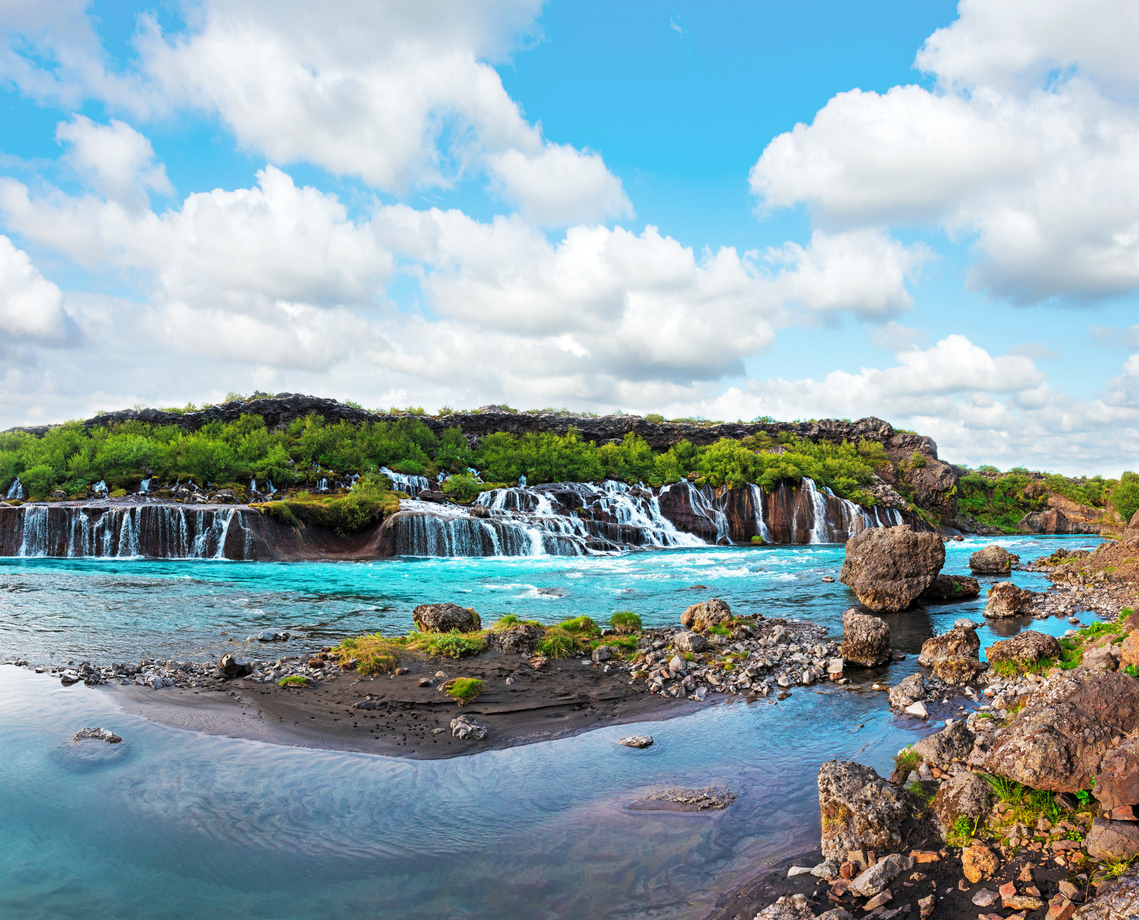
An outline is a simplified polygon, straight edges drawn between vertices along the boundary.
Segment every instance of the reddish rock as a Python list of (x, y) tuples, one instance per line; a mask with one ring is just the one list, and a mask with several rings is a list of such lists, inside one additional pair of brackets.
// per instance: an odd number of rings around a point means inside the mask
[(1130, 859), (1139, 856), (1139, 825), (1134, 822), (1115, 822), (1097, 818), (1093, 822), (1092, 827), (1085, 841), (1085, 847), (1089, 856), (1097, 860)]
[(1139, 804), (1139, 736), (1126, 740), (1103, 758), (1099, 773), (1096, 777), (1093, 793), (1105, 810), (1109, 810)]
[(972, 554), (969, 561), (970, 570), (975, 575), (996, 575), (1009, 573), (1013, 564), (1019, 561), (1019, 557), (1009, 553), (1001, 546), (992, 544)]
[(862, 603), (874, 611), (896, 612), (909, 607), (918, 596), (932, 584), (944, 563), (945, 551), (939, 535), (931, 533), (915, 533), (909, 526), (865, 530), (849, 540), (846, 546), (846, 556), (839, 579), (853, 591)]
[(932, 637), (923, 643), (919, 659), (921, 665), (930, 667), (940, 660), (957, 657), (976, 658), (980, 648), (980, 642), (975, 629), (956, 628)]
[(1023, 615), (1029, 611), (1033, 603), (1039, 595), (1037, 593), (1021, 589), (1010, 582), (999, 582), (989, 590), (984, 616), (991, 618), (1003, 618)]
[(991, 876), (999, 867), (998, 859), (991, 849), (978, 841), (963, 850), (961, 856), (963, 873), (970, 883), (975, 884), (983, 879)]

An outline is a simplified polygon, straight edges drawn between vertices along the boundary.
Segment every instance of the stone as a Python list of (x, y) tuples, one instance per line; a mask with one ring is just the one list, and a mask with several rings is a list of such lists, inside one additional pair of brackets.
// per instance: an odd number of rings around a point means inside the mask
[(252, 673), (253, 669), (251, 664), (245, 663), (240, 661), (229, 654), (224, 654), (220, 660), (219, 664), (219, 668), (225, 678), (232, 679), (247, 676)]
[(788, 869), (787, 876), (789, 878), (799, 877), (799, 876), (812, 874), (811, 867), (793, 866)]
[(417, 679), (417, 686), (421, 688), (427, 688), (433, 685), (432, 679), (425, 677)]
[(983, 908), (988, 907), (995, 903), (998, 899), (998, 895), (990, 889), (981, 889), (975, 893), (972, 899), (972, 903), (977, 906)]
[(1093, 787), (1093, 794), (1105, 810), (1112, 810), (1125, 806), (1133, 806), (1139, 803), (1139, 735), (1124, 740), (1119, 746), (1108, 752), (1103, 759)]
[(613, 658), (614, 649), (610, 646), (598, 646), (593, 651), (591, 657), (595, 663), (600, 663), (608, 661)]
[(376, 701), (370, 698), (367, 698), (352, 704), (352, 708), (368, 711), (376, 710), (380, 708), (380, 704)]
[(1092, 901), (1078, 908), (1074, 915), (1075, 920), (1134, 920), (1139, 914), (1139, 866), (1133, 866), (1119, 877), (1109, 888), (1104, 886), (1099, 889), (1099, 896)]
[(893, 896), (891, 891), (885, 890), (876, 895), (863, 905), (863, 909), (868, 912), (873, 911), (892, 900)]
[(927, 864), (940, 861), (940, 854), (935, 851), (930, 851), (912, 850), (909, 855), (915, 864)]
[(1118, 822), (1097, 818), (1092, 822), (1092, 827), (1085, 840), (1085, 847), (1089, 856), (1098, 860), (1121, 859), (1130, 859), (1139, 855), (1139, 825), (1134, 822)]
[(815, 920), (853, 920), (853, 916), (848, 912), (841, 908), (834, 908), (819, 915)]
[(969, 561), (969, 566), (973, 575), (997, 575), (1011, 573), (1012, 565), (1019, 562), (1019, 556), (1009, 553), (1002, 547), (996, 544), (991, 544), (972, 554)]
[(651, 736), (645, 735), (636, 735), (618, 739), (618, 744), (628, 747), (638, 749), (642, 749), (647, 748), (653, 745), (654, 740)]
[(1076, 909), (1075, 905), (1070, 901), (1064, 898), (1060, 898), (1055, 903), (1051, 903), (1045, 916), (1045, 920), (1070, 920), (1074, 914)]
[(880, 618), (863, 614), (852, 609), (846, 611), (843, 615), (844, 640), (840, 649), (840, 653), (845, 663), (863, 667), (878, 667), (890, 661), (890, 632), (888, 627)]
[(919, 657), (919, 664), (931, 668), (937, 661), (955, 657), (977, 658), (980, 647), (980, 642), (975, 629), (966, 629), (954, 628), (942, 634), (934, 636), (924, 642)]
[(848, 586), (865, 606), (876, 612), (896, 612), (907, 608), (933, 583), (945, 561), (944, 546), (936, 533), (916, 533), (907, 525), (888, 528), (867, 528), (847, 541), (845, 558), (839, 580)]
[(984, 616), (991, 618), (1004, 618), (1024, 615), (1039, 595), (1037, 593), (1021, 589), (1010, 582), (999, 582), (989, 589)]
[(1061, 657), (1062, 651), (1057, 640), (1053, 637), (1033, 630), (1026, 630), (1011, 638), (996, 642), (985, 651), (990, 664), (1008, 661), (1020, 665), (1034, 664), (1045, 659), (1057, 659)]
[(481, 624), (475, 610), (450, 603), (440, 603), (436, 604), (421, 604), (413, 609), (413, 619), (420, 632), (469, 632), (477, 630)]
[(905, 708), (903, 711), (907, 714), (924, 720), (928, 718), (928, 711), (923, 702), (915, 702)]
[(1139, 630), (1128, 634), (1123, 643), (1118, 648), (1120, 652), (1119, 668), (1124, 668), (1130, 666), (1139, 666)]
[(980, 585), (974, 577), (938, 574), (931, 585), (923, 591), (919, 598), (922, 603), (940, 603), (960, 601), (970, 599), (980, 595)]
[(914, 864), (912, 858), (894, 853), (886, 856), (851, 880), (849, 886), (849, 891), (859, 897), (872, 897), (885, 890), (888, 885), (903, 872), (911, 870)]
[(683, 652), (698, 653), (705, 651), (709, 648), (709, 643), (705, 637), (696, 632), (679, 632), (673, 638), (673, 643), (676, 648)]
[(763, 909), (755, 916), (755, 920), (814, 920), (814, 913), (807, 898), (801, 894), (780, 897), (775, 903)]
[(935, 895), (929, 895), (924, 898), (919, 899), (918, 903), (919, 907), (920, 920), (929, 920), (933, 913), (935, 908)]
[(260, 632), (256, 635), (256, 640), (262, 642), (278, 642), (288, 640), (291, 635), (287, 632), (280, 632), (269, 630)]
[(812, 876), (831, 881), (839, 877), (840, 873), (839, 865), (834, 859), (828, 859), (810, 869)]
[(491, 630), (487, 635), (488, 644), (499, 649), (503, 654), (533, 655), (544, 631), (540, 627), (529, 624), (515, 624), (506, 628)]
[(1139, 681), (1120, 673), (1096, 671), (1081, 667), (1071, 671), (1058, 673), (1030, 696), (1025, 707), (1010, 725), (997, 733), (982, 762), (985, 771), (1010, 778), (1024, 785), (1053, 792), (1077, 792), (1091, 787), (1105, 754), (1116, 744), (1116, 738), (1139, 729)]
[(1023, 895), (1014, 895), (1008, 898), (1002, 898), (1002, 906), (1006, 909), (1010, 909), (1018, 911), (1028, 911), (1037, 910), (1043, 907), (1044, 903), (1040, 898), (1025, 894)]
[(93, 740), (107, 743), (108, 744), (117, 744), (122, 742), (122, 738), (112, 732), (101, 727), (88, 727), (80, 730), (74, 735), (72, 740), (76, 742), (86, 740)]
[(914, 703), (926, 699), (928, 695), (926, 688), (924, 676), (919, 672), (906, 678), (890, 689), (888, 695), (891, 708), (903, 710)]
[(702, 632), (714, 626), (727, 624), (732, 618), (730, 606), (720, 598), (713, 598), (688, 607), (681, 616), (681, 624), (686, 630)]
[(466, 715), (461, 715), (451, 720), (450, 725), (452, 736), (464, 740), (471, 740), (480, 741), (486, 738), (489, 730), (487, 726)]
[(845, 761), (829, 761), (820, 768), (818, 781), (822, 834), (822, 850), (824, 857), (840, 863), (846, 861), (850, 850), (872, 849), (881, 852), (895, 851), (902, 843), (901, 825), (911, 814), (911, 807), (905, 793), (882, 778), (871, 768)]
[(964, 720), (953, 720), (941, 731), (921, 739), (913, 744), (912, 749), (936, 767), (946, 771), (954, 760), (966, 760), (974, 744), (975, 736), (969, 729)]
[(949, 685), (958, 687), (976, 683), (987, 670), (989, 666), (975, 658), (954, 657), (938, 660), (933, 666), (934, 675)]
[(962, 850), (961, 857), (963, 874), (969, 882), (975, 884), (983, 879), (991, 876), (999, 867), (999, 862), (992, 850), (983, 843), (976, 842)]
[(1113, 645), (1106, 645), (1087, 650), (1082, 659), (1082, 664), (1086, 667), (1098, 670), (1116, 670), (1119, 662), (1117, 647)]
[(534, 670), (544, 670), (549, 664), (550, 659), (546, 656), (542, 655), (537, 655), (530, 658), (528, 662)]

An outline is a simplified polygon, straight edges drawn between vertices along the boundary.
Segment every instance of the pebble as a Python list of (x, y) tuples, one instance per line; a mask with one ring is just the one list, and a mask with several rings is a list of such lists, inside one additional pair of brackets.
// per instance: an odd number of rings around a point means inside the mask
[(645, 735), (636, 735), (618, 739), (618, 744), (628, 747), (638, 749), (642, 749), (647, 748), (653, 745), (654, 740), (651, 736)]
[(804, 875), (812, 874), (813, 870), (808, 867), (794, 866), (789, 868), (787, 875), (788, 878), (792, 878)]

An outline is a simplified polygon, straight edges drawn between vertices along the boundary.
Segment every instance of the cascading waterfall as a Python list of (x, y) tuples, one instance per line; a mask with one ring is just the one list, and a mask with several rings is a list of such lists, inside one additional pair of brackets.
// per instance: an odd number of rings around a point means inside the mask
[(18, 477), (10, 485), (6, 495), (6, 499), (11, 500), (25, 500), (26, 494), (23, 485)]
[(826, 496), (819, 492), (812, 479), (804, 478), (802, 482), (802, 488), (808, 496), (813, 513), (809, 542), (813, 544), (832, 542), (827, 540), (828, 534), (827, 529), (828, 521)]
[(528, 520), (508, 515), (481, 518), (459, 513), (440, 512), (437, 505), (429, 510), (423, 507), (426, 503), (405, 500), (400, 507), (409, 513), (401, 515), (393, 549), (397, 555), (420, 556), (576, 556), (585, 554), (584, 533), (576, 532), (582, 523), (551, 515), (540, 527)]
[(390, 480), (393, 490), (403, 492), (414, 499), (418, 497), (421, 491), (430, 490), (430, 481), (424, 476), (397, 473), (386, 467), (381, 467), (379, 472)]
[(749, 483), (747, 487), (754, 512), (754, 523), (756, 534), (766, 543), (772, 543), (772, 536), (764, 518), (764, 494), (762, 488), (756, 484)]

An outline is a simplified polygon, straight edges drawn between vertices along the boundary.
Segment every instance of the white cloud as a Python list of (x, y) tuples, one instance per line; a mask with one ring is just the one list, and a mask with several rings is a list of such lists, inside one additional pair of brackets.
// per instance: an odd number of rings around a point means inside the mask
[(57, 127), (56, 138), (72, 146), (65, 157), (80, 174), (84, 175), (101, 195), (128, 210), (137, 211), (149, 206), (148, 189), (169, 196), (175, 194), (162, 163), (156, 163), (153, 149), (148, 139), (123, 122), (112, 119), (109, 125), (100, 125), (81, 115), (75, 115), (70, 122), (61, 122)]
[[(1072, 25), (1086, 10), (1059, 3), (975, 2), (961, 3), (961, 19), (932, 36), (918, 60), (943, 80), (938, 91), (900, 85), (883, 94), (853, 90), (834, 96), (809, 125), (800, 125), (772, 140), (753, 167), (750, 182), (764, 209), (782, 208), (803, 202), (823, 224), (844, 226), (936, 224), (959, 236), (975, 238), (978, 258), (969, 275), (971, 285), (1024, 304), (1057, 296), (1080, 300), (1110, 297), (1139, 288), (1139, 177), (1132, 165), (1139, 156), (1139, 106), (1111, 95), (1121, 87), (1135, 89), (1133, 48), (1139, 37), (1139, 18), (1132, 3), (1089, 3), (1087, 23)], [(1052, 79), (1054, 67), (1073, 68)]]
[(66, 338), (67, 326), (61, 290), (45, 278), (32, 263), (27, 253), (15, 246), (8, 237), (0, 235), (0, 329), (5, 335), (49, 345), (62, 344)]

